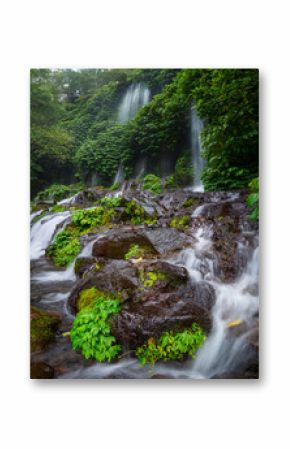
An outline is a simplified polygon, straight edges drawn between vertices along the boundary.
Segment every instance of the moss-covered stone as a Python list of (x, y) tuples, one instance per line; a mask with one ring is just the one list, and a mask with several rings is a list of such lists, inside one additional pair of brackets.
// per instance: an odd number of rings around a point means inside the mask
[(55, 336), (60, 320), (59, 316), (55, 314), (41, 311), (33, 307), (31, 310), (30, 332), (31, 342), (31, 352), (39, 351), (45, 348), (47, 345), (55, 340)]
[(192, 197), (188, 197), (184, 202), (182, 205), (183, 208), (186, 208), (191, 207), (197, 205), (197, 203), (198, 201)]

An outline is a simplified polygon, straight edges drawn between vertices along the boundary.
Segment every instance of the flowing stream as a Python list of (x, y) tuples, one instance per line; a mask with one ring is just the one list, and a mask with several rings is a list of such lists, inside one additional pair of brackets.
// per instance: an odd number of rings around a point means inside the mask
[[(73, 367), (60, 377), (73, 378), (97, 378), (112, 377), (145, 378), (155, 374), (168, 377), (201, 379), (219, 377), (224, 373), (237, 372), (247, 363), (251, 355), (250, 339), (257, 323), (258, 307), (258, 264), (259, 260), (258, 237), (255, 232), (250, 232), (240, 224), (241, 240), (238, 244), (238, 252), (244, 262), (239, 275), (233, 283), (223, 283), (219, 276), (218, 263), (213, 252), (213, 230), (208, 221), (204, 221), (193, 231), (194, 245), (178, 252), (169, 262), (186, 268), (192, 283), (203, 281), (210, 283), (214, 290), (216, 299), (212, 312), (212, 328), (205, 343), (198, 352), (195, 360), (184, 363), (157, 363), (154, 368), (141, 367), (136, 359), (125, 357), (114, 363), (95, 363), (91, 366)], [(67, 299), (75, 284), (74, 261), (65, 270), (55, 268), (45, 257), (45, 251), (57, 232), (64, 226), (70, 214), (69, 210), (61, 213), (50, 214), (33, 224), (31, 228), (32, 297), (32, 303), (45, 309), (63, 313), (63, 321), (67, 326), (71, 324), (73, 317), (67, 307)], [(78, 257), (91, 256), (93, 244), (102, 234), (87, 239)], [(206, 216), (208, 203), (204, 203), (196, 209), (192, 216), (193, 221)], [(68, 343), (64, 342), (51, 351), (68, 351)], [(226, 197), (228, 202), (237, 200), (237, 193), (229, 193)], [(215, 196), (213, 192), (211, 204), (215, 204)], [(34, 213), (31, 218), (38, 215)]]
[(203, 192), (204, 188), (201, 179), (201, 174), (204, 167), (204, 160), (201, 155), (202, 148), (201, 137), (201, 132), (203, 128), (203, 124), (202, 120), (198, 116), (196, 110), (193, 106), (191, 112), (191, 142), (192, 162), (194, 169), (194, 176), (193, 191), (199, 192)]

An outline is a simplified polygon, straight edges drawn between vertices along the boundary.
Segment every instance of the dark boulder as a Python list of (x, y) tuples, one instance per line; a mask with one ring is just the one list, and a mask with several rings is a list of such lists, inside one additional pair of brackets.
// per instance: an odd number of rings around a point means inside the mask
[(100, 291), (104, 291), (105, 293), (122, 294), (123, 299), (126, 299), (132, 295), (135, 290), (139, 287), (138, 272), (137, 268), (132, 264), (123, 260), (115, 260), (107, 263), (96, 272), (88, 273), (86, 277), (77, 284), (71, 293), (68, 300), (68, 307), (76, 314), (76, 303), (80, 293), (82, 290), (94, 287)]
[(182, 248), (191, 243), (192, 240), (185, 234), (176, 229), (162, 228), (160, 229), (146, 229), (126, 230), (114, 229), (109, 231), (94, 244), (92, 252), (94, 257), (105, 257), (115, 259), (123, 259), (125, 254), (127, 253), (131, 245), (136, 244), (146, 249), (148, 253), (164, 255)]
[(146, 294), (146, 300), (137, 302), (130, 301), (124, 305), (121, 313), (113, 318), (112, 323), (111, 332), (124, 347), (130, 349), (134, 349), (138, 346), (142, 345), (149, 337), (159, 338), (162, 333), (168, 330), (179, 330), (189, 326), (194, 322), (198, 323), (204, 330), (209, 331), (211, 327), (211, 310), (215, 300), (215, 294), (212, 286), (204, 282), (200, 282), (193, 285), (187, 284), (172, 292), (159, 293), (153, 288), (150, 294)]

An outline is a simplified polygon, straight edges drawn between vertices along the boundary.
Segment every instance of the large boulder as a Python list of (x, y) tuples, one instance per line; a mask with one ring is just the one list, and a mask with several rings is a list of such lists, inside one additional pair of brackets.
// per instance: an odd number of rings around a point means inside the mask
[(121, 293), (123, 298), (126, 299), (132, 295), (139, 286), (138, 271), (136, 267), (132, 263), (121, 260), (114, 260), (107, 263), (97, 271), (88, 273), (85, 278), (78, 282), (78, 283), (72, 291), (68, 299), (68, 305), (72, 312), (76, 313), (77, 309), (76, 305), (81, 291), (89, 288), (94, 287), (98, 290), (106, 293), (119, 294)]
[(214, 290), (210, 284), (204, 282), (200, 282), (193, 285), (188, 284), (170, 292), (161, 292), (157, 293), (155, 289), (152, 289), (151, 294), (146, 293), (146, 299), (138, 302), (127, 302), (123, 307), (121, 313), (115, 316), (112, 321), (111, 332), (123, 346), (128, 349), (134, 349), (143, 344), (150, 337), (159, 338), (162, 333), (168, 330), (179, 330), (189, 326), (194, 322), (198, 323), (204, 330), (209, 331), (211, 327), (211, 310), (215, 300), (215, 295)]
[(155, 254), (164, 255), (182, 248), (190, 244), (192, 240), (185, 234), (176, 229), (164, 228), (160, 228), (158, 229), (137, 229), (133, 230), (127, 229), (123, 230), (117, 229), (110, 230), (102, 237), (96, 241), (93, 247), (92, 253), (94, 257), (105, 257), (115, 259), (123, 259), (125, 255), (128, 251), (131, 245), (136, 244), (146, 249), (148, 253)]

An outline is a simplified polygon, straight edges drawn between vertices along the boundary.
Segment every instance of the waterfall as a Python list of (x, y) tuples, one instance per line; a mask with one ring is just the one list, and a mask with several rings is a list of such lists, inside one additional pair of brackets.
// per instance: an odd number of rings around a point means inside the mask
[(117, 183), (121, 184), (124, 181), (125, 177), (124, 171), (123, 167), (122, 162), (121, 162), (116, 173), (113, 183), (115, 184)]
[(194, 180), (193, 191), (204, 191), (203, 185), (201, 179), (201, 174), (204, 167), (204, 160), (201, 156), (202, 147), (201, 140), (201, 132), (203, 128), (203, 124), (202, 120), (198, 116), (196, 110), (193, 106), (191, 112), (191, 145), (192, 159), (192, 163), (194, 167)]
[[(123, 97), (118, 110), (118, 122), (123, 124), (134, 118), (138, 110), (149, 102), (150, 98), (150, 92), (148, 88), (145, 84), (141, 83), (131, 84), (128, 88), (126, 92)], [(115, 176), (114, 183), (123, 182), (125, 178), (123, 167), (121, 162), (118, 168), (118, 170)]]
[(148, 88), (142, 83), (136, 84), (131, 84), (124, 95), (120, 104), (118, 112), (118, 123), (125, 123), (134, 117), (138, 110), (149, 102), (150, 96), (150, 92)]
[[(173, 261), (176, 265), (184, 266), (188, 272), (192, 282), (207, 281), (213, 286), (216, 296), (216, 301), (212, 311), (213, 327), (205, 343), (198, 352), (195, 360), (189, 370), (188, 377), (199, 378), (210, 378), (221, 375), (226, 372), (234, 372), (242, 364), (247, 362), (247, 358), (251, 356), (248, 341), (249, 335), (258, 311), (258, 293), (257, 289), (258, 281), (258, 259), (259, 251), (258, 246), (254, 249), (240, 244), (239, 249), (247, 258), (247, 264), (239, 278), (231, 284), (221, 282), (215, 275), (215, 262), (212, 258), (211, 248), (212, 244), (211, 236), (212, 232), (209, 227), (201, 226), (194, 235), (196, 242), (193, 248), (183, 250)], [(235, 329), (239, 331), (235, 336)]]
[(45, 251), (51, 240), (56, 230), (58, 225), (65, 222), (65, 221), (71, 213), (68, 211), (57, 213), (58, 214), (49, 215), (45, 218), (41, 219), (34, 224), (31, 229), (31, 238), (30, 255), (32, 260), (37, 259), (45, 255)]

